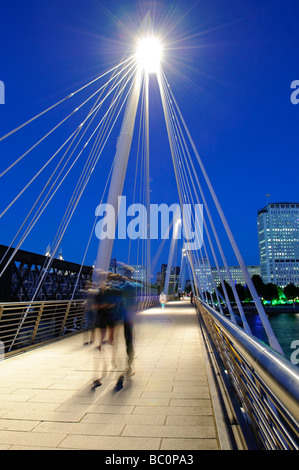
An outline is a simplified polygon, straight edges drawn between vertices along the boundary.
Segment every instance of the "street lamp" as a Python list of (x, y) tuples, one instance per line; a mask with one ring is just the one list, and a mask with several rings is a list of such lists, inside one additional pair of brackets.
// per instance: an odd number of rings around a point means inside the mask
[(149, 36), (149, 37), (140, 38), (137, 45), (136, 58), (139, 66), (144, 69), (145, 72), (149, 74), (152, 73), (158, 73), (160, 65), (162, 54), (162, 46), (158, 38)]

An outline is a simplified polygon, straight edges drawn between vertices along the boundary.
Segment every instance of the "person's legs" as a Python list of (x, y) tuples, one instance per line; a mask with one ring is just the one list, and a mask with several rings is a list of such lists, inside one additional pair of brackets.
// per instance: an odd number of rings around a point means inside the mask
[(133, 326), (131, 322), (129, 321), (125, 321), (124, 324), (124, 333), (126, 346), (126, 350), (128, 358), (128, 364), (130, 368), (132, 364), (134, 359), (133, 336)]

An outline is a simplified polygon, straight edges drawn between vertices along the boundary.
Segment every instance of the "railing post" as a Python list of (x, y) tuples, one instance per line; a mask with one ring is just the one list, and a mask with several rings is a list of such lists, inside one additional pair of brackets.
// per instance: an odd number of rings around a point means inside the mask
[(66, 323), (69, 311), (70, 311), (71, 303), (71, 301), (69, 301), (67, 305), (66, 311), (64, 317), (61, 328), (59, 336), (62, 336)]
[(4, 309), (3, 305), (2, 304), (0, 307), (0, 322), (2, 317)]
[(42, 303), (39, 309), (39, 310), (35, 324), (32, 336), (31, 343), (32, 344), (34, 343), (37, 333), (39, 325), (43, 311), (44, 307), (44, 303)]

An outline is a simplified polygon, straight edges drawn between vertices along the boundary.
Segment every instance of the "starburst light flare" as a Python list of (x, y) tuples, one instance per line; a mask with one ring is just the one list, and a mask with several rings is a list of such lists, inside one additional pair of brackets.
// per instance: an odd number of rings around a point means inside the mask
[(138, 65), (144, 69), (146, 73), (150, 74), (151, 73), (158, 73), (160, 65), (162, 54), (162, 46), (158, 38), (154, 37), (146, 37), (140, 39), (137, 45), (136, 60), (137, 58)]

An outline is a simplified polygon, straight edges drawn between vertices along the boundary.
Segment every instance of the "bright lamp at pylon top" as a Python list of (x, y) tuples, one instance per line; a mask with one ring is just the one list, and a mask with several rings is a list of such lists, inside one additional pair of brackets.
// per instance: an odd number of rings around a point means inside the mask
[(158, 38), (152, 37), (147, 37), (139, 40), (137, 47), (136, 58), (139, 65), (148, 73), (157, 73), (160, 66), (160, 62), (162, 54), (162, 47), (160, 42)]

